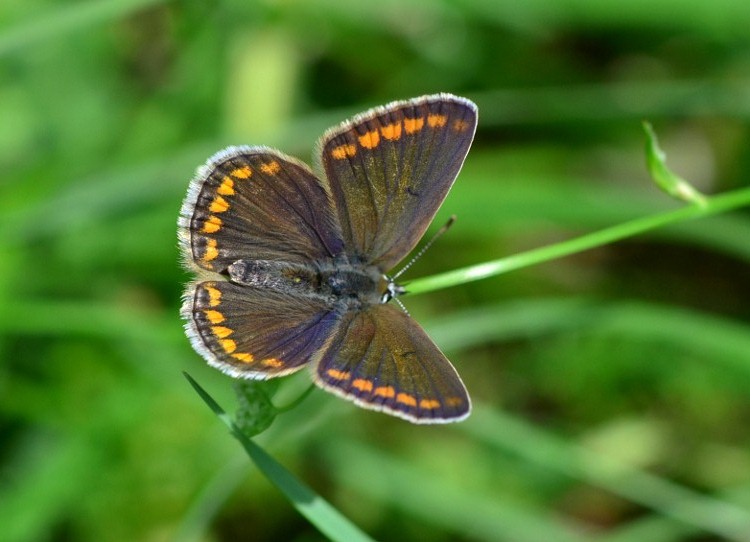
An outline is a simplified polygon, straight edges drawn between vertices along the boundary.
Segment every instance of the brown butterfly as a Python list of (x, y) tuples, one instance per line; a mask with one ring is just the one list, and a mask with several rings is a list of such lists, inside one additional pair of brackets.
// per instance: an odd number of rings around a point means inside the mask
[(391, 103), (365, 112), (328, 131), (319, 142), (319, 165), (324, 174), (317, 177), (307, 165), (268, 147), (230, 147), (211, 157), (192, 180), (179, 217), (179, 240), (187, 264), (199, 277), (187, 287), (182, 310), (191, 344), (210, 364), (235, 377), (262, 379), (286, 375), (308, 366), (317, 385), (369, 409), (382, 411), (416, 423), (445, 423), (467, 418), (471, 407), (467, 391), (452, 365), (411, 316), (388, 302), (405, 291), (386, 274), (416, 246), (449, 191), (468, 152), (477, 126), (477, 108), (473, 102), (446, 93)]

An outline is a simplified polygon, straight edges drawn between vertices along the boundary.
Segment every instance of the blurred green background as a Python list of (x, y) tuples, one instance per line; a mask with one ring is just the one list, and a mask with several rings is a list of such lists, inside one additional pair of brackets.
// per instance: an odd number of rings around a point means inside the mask
[[(641, 119), (652, 120), (673, 168), (709, 195), (746, 186), (750, 177), (750, 3), (730, 0), (598, 1), (389, 0), (374, 2), (297, 1), (5, 0), (0, 4), (0, 541), (318, 540), (322, 538), (258, 472), (180, 374), (187, 370), (231, 411), (236, 403), (229, 378), (208, 367), (187, 344), (178, 315), (179, 297), (188, 276), (178, 265), (175, 221), (193, 171), (210, 155), (228, 144), (268, 144), (309, 161), (317, 136), (349, 115), (388, 101), (442, 91), (464, 95), (479, 104), (481, 125), (465, 166), (435, 224), (457, 213), (458, 223), (408, 272), (414, 278), (496, 258), (680, 206), (652, 185), (644, 165)], [(648, 541), (750, 539), (750, 214), (739, 211), (678, 226), (489, 280), (406, 299), (406, 305), (456, 365), (476, 404), (469, 421), (449, 427), (419, 427), (356, 407), (318, 390), (257, 439), (270, 453), (375, 538), (383, 540), (569, 540)], [(305, 389), (310, 378), (302, 373), (283, 382), (275, 401), (283, 405)]]

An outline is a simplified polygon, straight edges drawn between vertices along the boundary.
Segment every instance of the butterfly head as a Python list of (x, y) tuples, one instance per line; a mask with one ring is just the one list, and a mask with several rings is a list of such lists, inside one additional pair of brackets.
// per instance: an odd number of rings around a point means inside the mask
[(383, 274), (383, 279), (386, 283), (384, 292), (381, 297), (381, 303), (388, 303), (392, 299), (396, 298), (406, 293), (406, 289), (402, 286), (396, 283), (394, 279)]

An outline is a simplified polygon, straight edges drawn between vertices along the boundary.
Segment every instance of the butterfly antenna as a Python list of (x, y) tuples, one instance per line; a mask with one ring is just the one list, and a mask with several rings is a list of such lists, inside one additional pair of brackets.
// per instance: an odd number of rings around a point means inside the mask
[(445, 233), (446, 233), (456, 220), (456, 215), (452, 215), (448, 220), (432, 237), (419, 251), (407, 264), (392, 277), (392, 281), (396, 279), (412, 266), (432, 245), (435, 241)]
[(399, 306), (407, 316), (411, 316), (410, 315), (404, 304), (402, 303), (400, 299), (396, 298), (393, 298), (393, 299)]

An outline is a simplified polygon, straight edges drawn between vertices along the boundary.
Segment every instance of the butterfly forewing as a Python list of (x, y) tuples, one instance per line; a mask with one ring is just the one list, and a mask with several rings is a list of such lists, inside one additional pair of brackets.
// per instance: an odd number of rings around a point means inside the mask
[(473, 139), (477, 121), (477, 107), (469, 100), (445, 94), (440, 94), (392, 104), (366, 112), (326, 134), (321, 141), (321, 159), (336, 207), (347, 252), (354, 260), (375, 264), (386, 272), (412, 250), (422, 236), (446, 196), (460, 169)]
[(416, 322), (396, 306), (380, 304), (372, 307), (368, 310), (345, 315), (317, 364), (315, 377), (319, 385), (366, 408), (384, 411), (416, 423), (441, 423), (461, 420), (468, 416), (471, 407), (468, 394), (459, 376), (451, 364)]
[(255, 259), (305, 263), (329, 259), (342, 252), (343, 246), (330, 195), (321, 181), (316, 178), (305, 164), (271, 149), (260, 147), (237, 147), (227, 149), (214, 156), (197, 173), (182, 209), (180, 221), (182, 248), (187, 260), (206, 270), (222, 272), (234, 261), (250, 256)]

